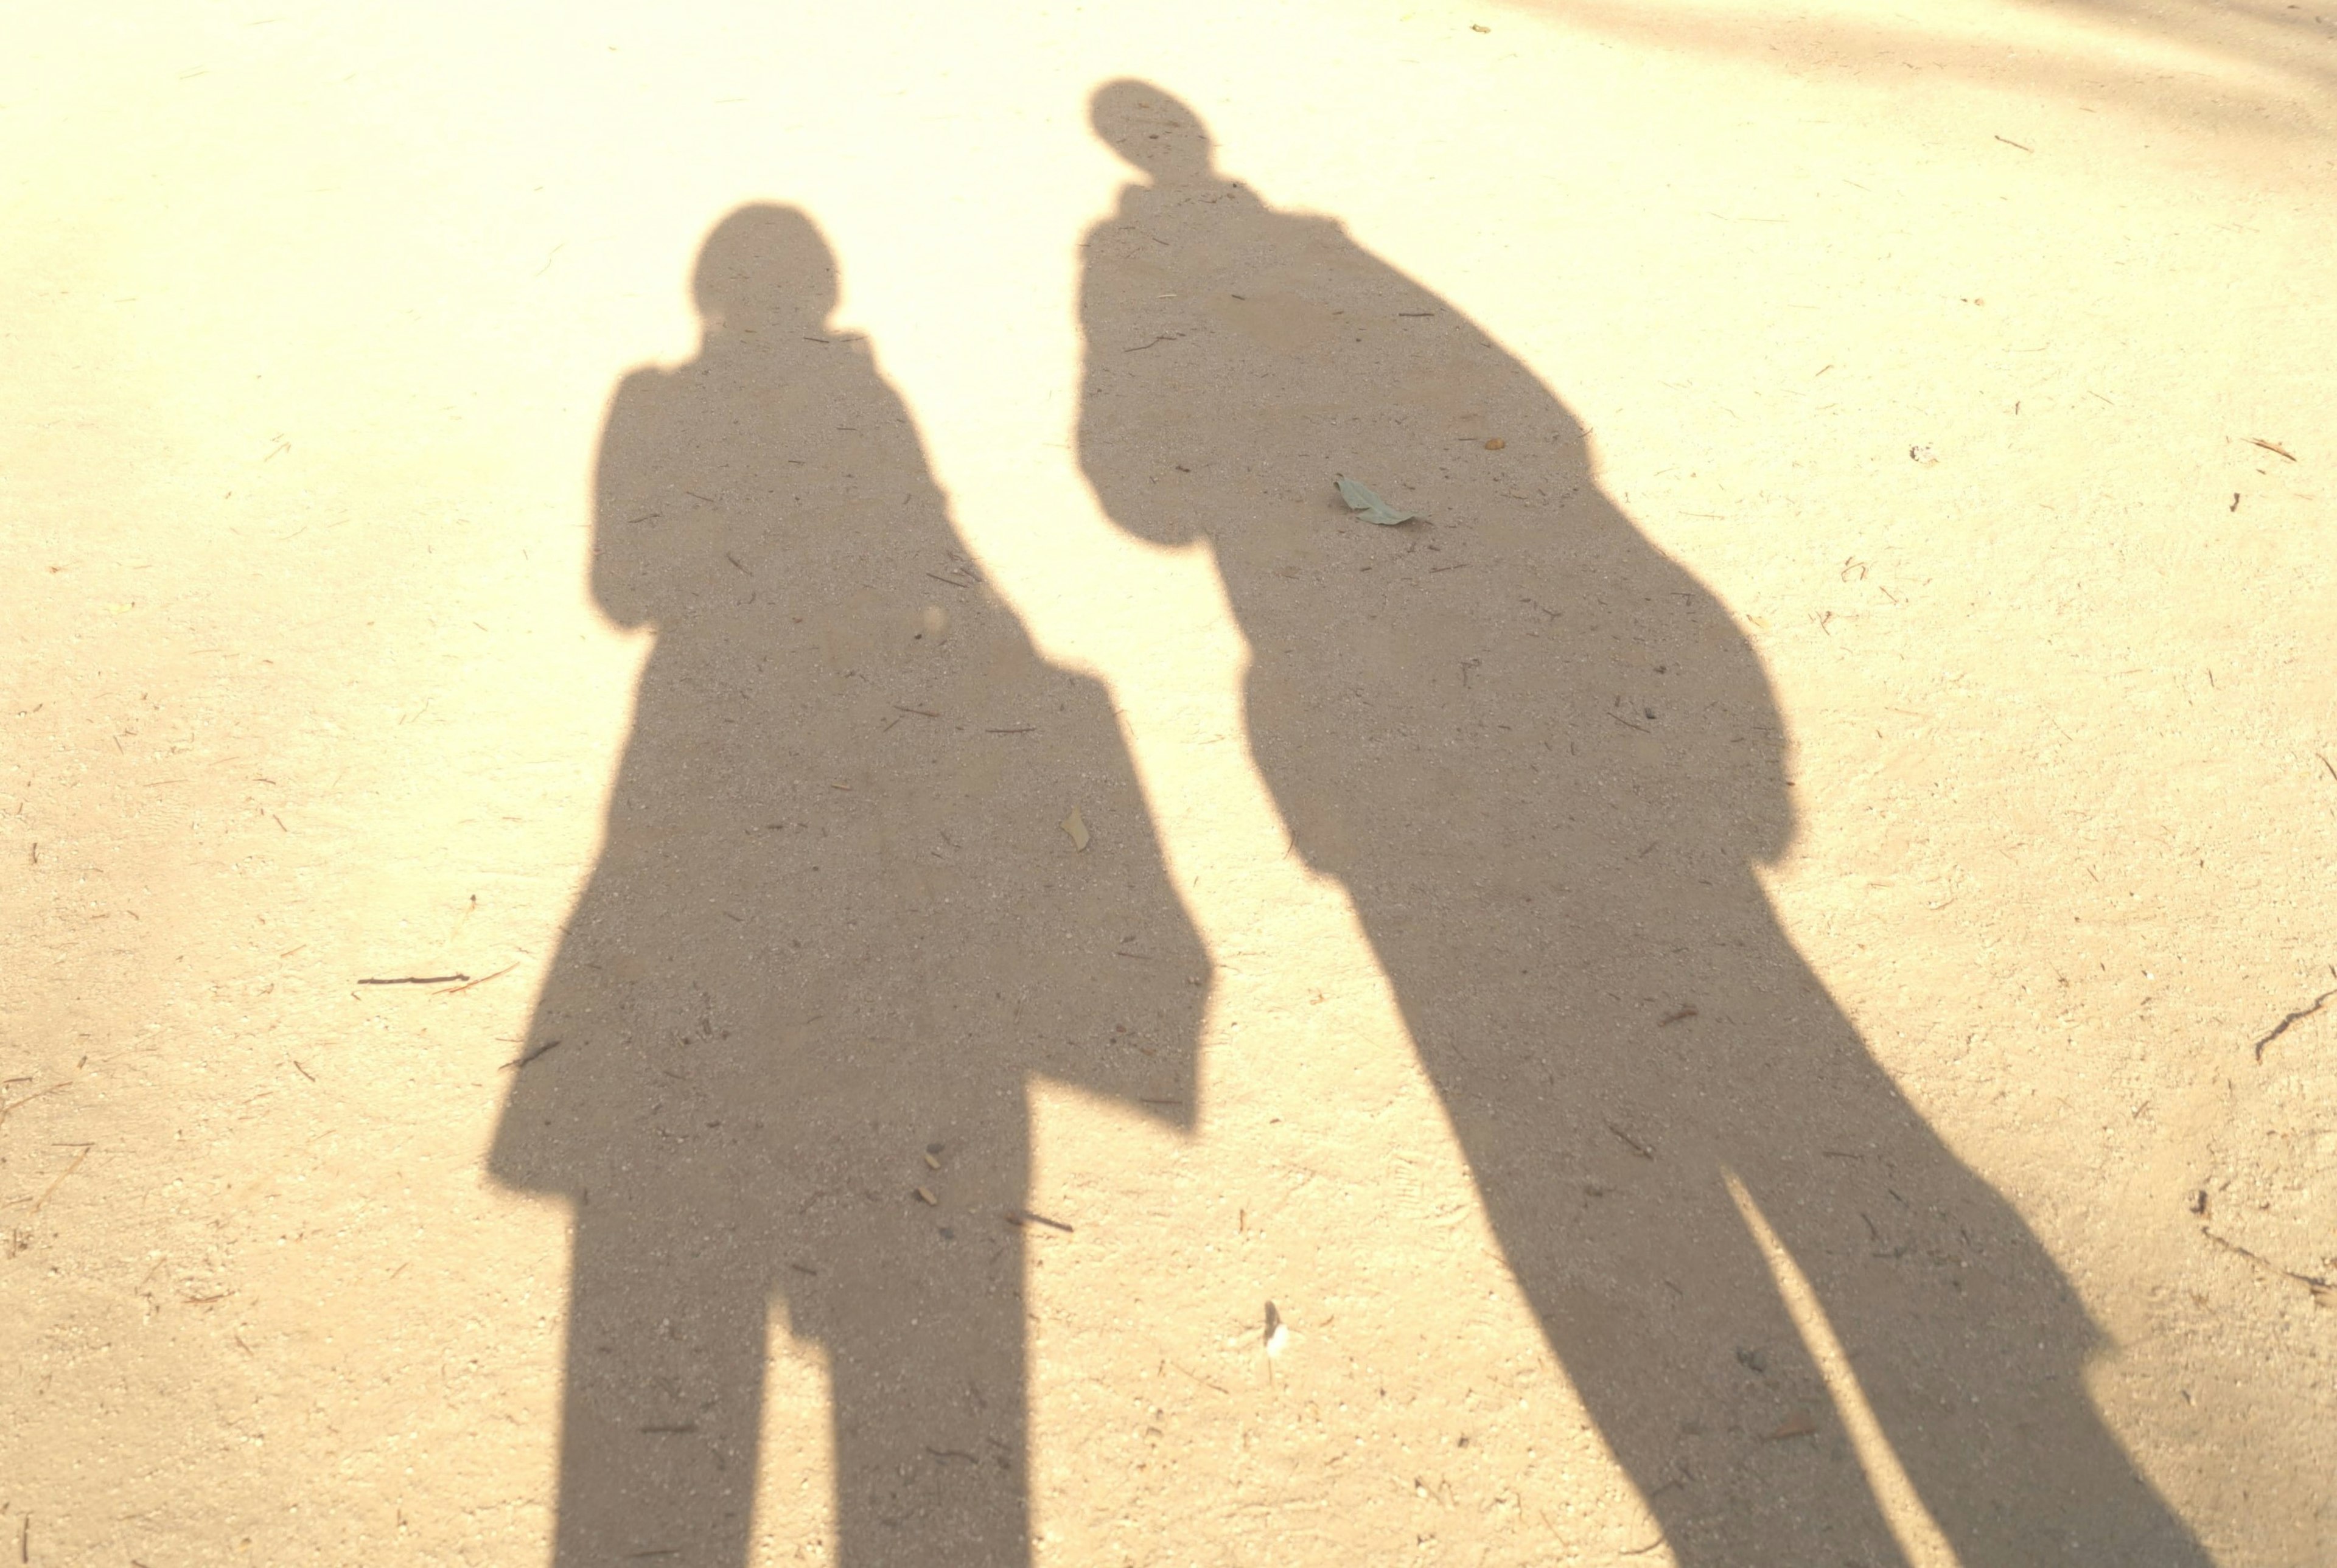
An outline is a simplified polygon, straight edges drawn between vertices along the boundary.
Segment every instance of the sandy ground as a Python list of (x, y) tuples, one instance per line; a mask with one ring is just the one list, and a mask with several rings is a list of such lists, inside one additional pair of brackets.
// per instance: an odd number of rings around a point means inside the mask
[[(27, 1563), (546, 1563), (601, 1562), (2337, 1563), (2337, 1004), (2274, 1029), (2337, 987), (2337, 603), (2329, 593), (2337, 400), (2337, 17), (2305, 5), (1237, 5), (270, 8), (256, 2), (12, 16), (0, 52), (0, 524), (5, 531), (0, 811), (0, 1544)], [(807, 216), (841, 285), (826, 317), (811, 251), (727, 253), (746, 293), (702, 323), (689, 281), (714, 226), (755, 202)], [(1090, 96), (1118, 79), (1183, 151), (1144, 179), (1090, 126)], [(839, 858), (758, 872), (743, 835), (768, 804)], [(1376, 531), (1333, 502), (1338, 461), (1426, 520)], [(742, 349), (753, 297), (804, 309), (790, 354)], [(810, 564), (789, 505), (867, 546)], [(1026, 714), (1061, 712), (1077, 745), (1008, 753)], [(767, 635), (735, 618), (765, 583), (795, 618)], [(816, 1035), (825, 986), (860, 1033)], [(1698, 628), (1667, 655), (1667, 594)]]

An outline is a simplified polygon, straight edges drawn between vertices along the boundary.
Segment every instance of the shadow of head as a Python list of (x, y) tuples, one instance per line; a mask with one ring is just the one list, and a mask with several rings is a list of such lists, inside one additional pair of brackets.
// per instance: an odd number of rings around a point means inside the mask
[(703, 242), (692, 282), (693, 299), (709, 334), (788, 328), (816, 331), (824, 325), (838, 302), (837, 265), (833, 252), (814, 221), (797, 208), (758, 202), (741, 207), (723, 219)]
[(1090, 100), (1090, 123), (1097, 136), (1122, 158), (1159, 184), (1214, 180), (1215, 146), (1199, 116), (1178, 98), (1154, 84), (1132, 79), (1120, 79), (1099, 88)]

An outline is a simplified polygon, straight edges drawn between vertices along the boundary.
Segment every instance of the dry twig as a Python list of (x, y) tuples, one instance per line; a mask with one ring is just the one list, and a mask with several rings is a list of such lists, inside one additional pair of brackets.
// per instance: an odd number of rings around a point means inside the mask
[(2254, 1044), (2254, 1057), (2259, 1063), (2263, 1060), (2266, 1047), (2296, 1024), (2320, 1012), (2326, 1004), (2337, 997), (2337, 989), (2321, 994), (2308, 1007), (2290, 1012), (2270, 1031)]
[(465, 983), (455, 985), (435, 994), (442, 996), (456, 994), (501, 977), (513, 971), (517, 966), (515, 962), (499, 970), (474, 979), (460, 977)]

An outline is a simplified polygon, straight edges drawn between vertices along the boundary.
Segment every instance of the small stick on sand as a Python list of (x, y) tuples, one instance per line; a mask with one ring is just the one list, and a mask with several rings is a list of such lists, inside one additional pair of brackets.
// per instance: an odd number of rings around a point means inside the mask
[(465, 983), (455, 985), (436, 994), (442, 996), (456, 994), (501, 977), (513, 971), (517, 966), (515, 962), (499, 970), (474, 979), (465, 979)]

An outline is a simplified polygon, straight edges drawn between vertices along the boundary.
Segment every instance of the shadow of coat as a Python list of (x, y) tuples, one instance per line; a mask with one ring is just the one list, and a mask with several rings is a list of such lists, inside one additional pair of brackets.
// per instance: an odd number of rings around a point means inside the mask
[(599, 861), (565, 930), (496, 1135), (491, 1170), (509, 1185), (571, 1197), (577, 1216), (560, 1460), (557, 1562), (567, 1566), (661, 1554), (709, 1565), (748, 1561), (769, 1301), (783, 1296), (794, 1333), (826, 1347), (831, 1378), (839, 1561), (846, 1564), (1028, 1562), (1023, 1290), (1031, 1078), (1045, 1075), (1188, 1123), (1207, 960), (1167, 878), (1115, 717), (1097, 683), (1044, 664), (955, 535), (907, 415), (862, 341), (826, 325), (837, 294), (833, 258), (809, 219), (787, 208), (747, 207), (720, 223), (703, 248), (697, 280), (705, 345), (690, 363), (628, 375), (611, 402), (598, 470), (592, 591), (614, 621), (654, 630)]
[[(1448, 303), (1371, 255), (1333, 221), (1280, 212), (1216, 170), (1207, 133), (1189, 110), (1154, 86), (1123, 81), (1096, 95), (1097, 131), (1145, 175), (1087, 242), (1080, 460), (1106, 511), (1123, 529), (1162, 544), (1208, 537), (1254, 657), (1246, 694), (1252, 754), (1305, 861), (1348, 889), (1452, 1120), (1499, 1238), (1551, 1346), (1683, 1564), (1894, 1563), (1902, 1555), (1729, 1183), (1735, 1177), (1811, 1281), (1904, 1469), (1964, 1563), (2198, 1563), (2204, 1555), (2105, 1428), (2080, 1377), (2096, 1329), (2020, 1216), (1950, 1151), (1876, 1062), (1782, 930), (1752, 867), (1783, 852), (1794, 823), (1781, 719), (1755, 652), (1714, 594), (1644, 538), (1598, 488), (1579, 424), (1530, 372)], [(1336, 502), (1333, 476), (1359, 479), (1424, 520), (1376, 527)]]

